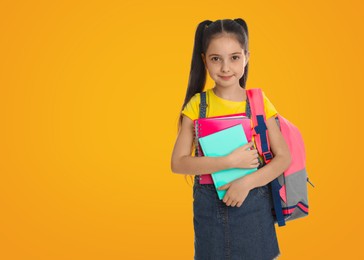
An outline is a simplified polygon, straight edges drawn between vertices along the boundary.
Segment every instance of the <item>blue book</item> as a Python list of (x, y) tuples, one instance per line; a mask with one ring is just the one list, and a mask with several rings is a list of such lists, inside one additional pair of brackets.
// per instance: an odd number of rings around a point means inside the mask
[[(205, 156), (216, 157), (221, 156), (225, 156), (231, 153), (235, 149), (244, 145), (248, 143), (244, 130), (241, 124), (239, 124), (203, 137), (199, 137), (199, 141), (202, 149)], [(227, 190), (217, 190), (217, 188), (222, 186), (234, 180), (251, 173), (255, 172), (258, 168), (231, 168), (218, 171), (211, 174), (219, 199), (222, 200)]]

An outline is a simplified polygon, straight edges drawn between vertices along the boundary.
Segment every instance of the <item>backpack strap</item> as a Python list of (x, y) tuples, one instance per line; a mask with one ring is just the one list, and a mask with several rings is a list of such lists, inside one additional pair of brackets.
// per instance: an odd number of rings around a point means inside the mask
[(200, 100), (201, 98), (200, 105), (200, 113), (199, 118), (205, 118), (206, 116), (206, 109), (207, 105), (206, 100), (206, 92), (204, 91), (200, 93)]
[[(206, 92), (204, 91), (200, 93), (200, 105), (199, 114), (199, 118), (205, 118), (206, 116), (206, 109), (207, 105), (206, 100)], [(195, 156), (198, 156), (198, 147), (197, 136), (196, 139)]]
[[(270, 148), (268, 134), (268, 130), (266, 126), (266, 117), (264, 107), (264, 103), (263, 96), (262, 92), (260, 88), (256, 88), (247, 90), (247, 96), (250, 100), (251, 118), (253, 122), (253, 133), (255, 142), (259, 153), (263, 156), (265, 163), (269, 163), (273, 158), (272, 151), (271, 153)], [(270, 182), (272, 190), (272, 194), (274, 209), (276, 216), (277, 221), (279, 226), (284, 226), (285, 224), (281, 202), (280, 192), (281, 186), (279, 183), (278, 178), (276, 178)]]
[(252, 116), (251, 119), (253, 122), (253, 133), (258, 150), (261, 155), (262, 155), (265, 162), (266, 163), (270, 162), (273, 156), (270, 150), (269, 140), (268, 135), (268, 130), (265, 123), (266, 121), (266, 117), (264, 107), (264, 102), (262, 92), (260, 88), (256, 88), (254, 89), (250, 89), (246, 90), (247, 95), (252, 105), (250, 107)]

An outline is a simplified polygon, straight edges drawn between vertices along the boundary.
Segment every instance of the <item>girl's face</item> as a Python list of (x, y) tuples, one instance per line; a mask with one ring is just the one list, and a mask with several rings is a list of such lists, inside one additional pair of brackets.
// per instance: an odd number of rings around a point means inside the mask
[(233, 36), (224, 34), (224, 35), (213, 39), (210, 43), (206, 52), (207, 55), (201, 54), (206, 68), (209, 73), (210, 77), (214, 80), (217, 87), (223, 87), (225, 88), (231, 86), (236, 87), (240, 87), (239, 83), (239, 79), (244, 75), (245, 67), (248, 61), (249, 57), (249, 52), (245, 56), (244, 51), (237, 40)]

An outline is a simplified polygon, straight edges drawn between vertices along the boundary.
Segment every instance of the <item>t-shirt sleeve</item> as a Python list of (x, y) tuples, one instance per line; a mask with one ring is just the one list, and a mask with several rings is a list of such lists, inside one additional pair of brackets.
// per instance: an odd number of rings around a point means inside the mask
[(264, 100), (264, 104), (266, 116), (266, 119), (268, 119), (273, 116), (274, 116), (278, 113), (275, 107), (274, 106), (265, 94), (264, 91), (262, 91)]
[(184, 109), (182, 110), (182, 114), (187, 116), (188, 117), (192, 120), (194, 120), (198, 118), (199, 116), (199, 111), (200, 97), (200, 93), (196, 93), (190, 100), (186, 105)]

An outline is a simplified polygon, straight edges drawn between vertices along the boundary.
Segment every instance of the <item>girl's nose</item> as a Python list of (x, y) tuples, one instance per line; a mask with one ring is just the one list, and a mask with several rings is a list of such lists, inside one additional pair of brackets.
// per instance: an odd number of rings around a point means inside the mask
[(221, 67), (222, 72), (229, 72), (229, 66), (228, 62), (223, 62), (222, 65), (222, 69)]

